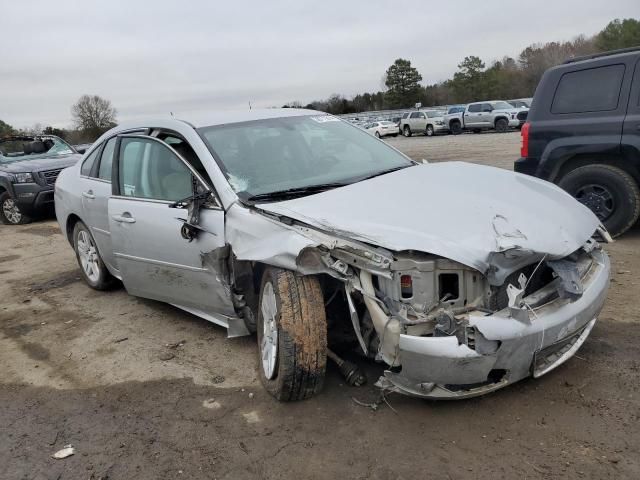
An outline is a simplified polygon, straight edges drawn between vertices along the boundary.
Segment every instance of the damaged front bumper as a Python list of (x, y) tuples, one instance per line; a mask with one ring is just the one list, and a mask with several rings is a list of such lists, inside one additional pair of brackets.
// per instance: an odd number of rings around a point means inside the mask
[[(552, 370), (572, 357), (588, 336), (605, 301), (609, 283), (610, 262), (603, 250), (592, 251), (593, 263), (582, 278), (583, 292), (579, 298), (558, 298), (534, 308), (527, 308), (515, 316), (512, 308), (506, 308), (490, 315), (470, 313), (466, 334), (468, 342), (461, 345), (455, 336), (431, 336), (425, 337), (401, 334), (398, 346), (402, 371), (386, 371), (377, 384), (382, 388), (418, 397), (438, 399), (466, 398), (485, 394), (530, 376), (538, 377)], [(533, 298), (524, 298), (525, 303), (534, 304)], [(530, 296), (541, 295), (545, 292), (537, 292)]]

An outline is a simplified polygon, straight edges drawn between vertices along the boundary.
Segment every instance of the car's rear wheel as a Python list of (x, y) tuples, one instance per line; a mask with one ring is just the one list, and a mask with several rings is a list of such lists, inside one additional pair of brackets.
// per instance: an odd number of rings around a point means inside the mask
[(458, 135), (462, 133), (462, 127), (460, 122), (456, 121), (450, 124), (450, 130), (453, 135)]
[(31, 218), (23, 213), (19, 208), (17, 204), (8, 192), (3, 192), (0, 196), (0, 220), (3, 224), (10, 225), (17, 225), (26, 224), (31, 222)]
[(79, 265), (84, 279), (89, 286), (97, 290), (106, 290), (110, 288), (115, 284), (116, 280), (109, 272), (101, 258), (94, 239), (86, 225), (80, 221), (76, 223), (73, 234), (73, 244), (77, 259)]
[(434, 129), (432, 125), (427, 125), (425, 132), (426, 136), (431, 137), (434, 135)]
[(593, 211), (612, 236), (619, 236), (633, 226), (640, 216), (640, 190), (634, 179), (622, 169), (607, 164), (594, 164), (577, 168), (569, 172), (558, 182), (559, 186)]
[(508, 128), (508, 122), (505, 118), (501, 118), (497, 120), (495, 124), (495, 128), (498, 133), (503, 133), (507, 132)]
[(257, 328), (259, 359), (258, 369), (261, 380), (267, 391), (280, 401), (293, 401), (306, 399), (315, 395), (322, 389), (326, 368), (327, 346), (327, 332), (325, 308), (322, 291), (318, 279), (311, 276), (299, 276), (287, 270), (268, 268), (263, 277), (258, 308), (258, 319)]
[(403, 129), (403, 135), (406, 137), (411, 137), (412, 135), (412, 133), (410, 127), (407, 125), (405, 125)]

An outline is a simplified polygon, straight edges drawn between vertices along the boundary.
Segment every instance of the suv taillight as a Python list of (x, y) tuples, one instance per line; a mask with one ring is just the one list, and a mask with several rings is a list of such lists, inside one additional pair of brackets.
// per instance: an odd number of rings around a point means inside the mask
[(522, 139), (521, 148), (521, 157), (525, 158), (528, 157), (529, 151), (529, 137), (530, 123), (527, 122), (522, 126), (521, 131), (521, 141)]

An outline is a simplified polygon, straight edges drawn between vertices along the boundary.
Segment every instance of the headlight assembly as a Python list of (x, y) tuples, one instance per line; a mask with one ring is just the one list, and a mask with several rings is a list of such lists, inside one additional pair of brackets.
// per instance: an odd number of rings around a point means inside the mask
[(31, 173), (17, 173), (15, 174), (14, 175), (14, 183), (33, 183), (34, 181), (33, 177)]

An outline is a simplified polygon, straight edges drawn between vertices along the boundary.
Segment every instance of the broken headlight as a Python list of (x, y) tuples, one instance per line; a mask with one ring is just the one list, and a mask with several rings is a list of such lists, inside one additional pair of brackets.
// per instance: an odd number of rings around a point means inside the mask
[(14, 174), (14, 179), (13, 183), (33, 183), (34, 181), (33, 177), (31, 173), (18, 173)]

